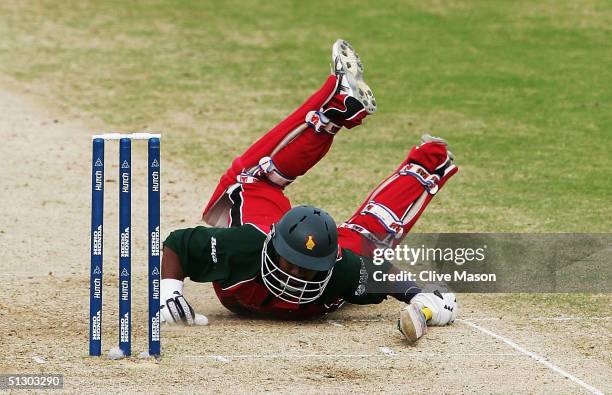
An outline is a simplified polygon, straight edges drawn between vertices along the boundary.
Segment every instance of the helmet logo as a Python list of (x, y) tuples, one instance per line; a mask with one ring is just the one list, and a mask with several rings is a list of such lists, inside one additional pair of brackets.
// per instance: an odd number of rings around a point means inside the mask
[(313, 237), (312, 235), (308, 235), (308, 238), (305, 245), (308, 250), (313, 250), (313, 249), (316, 245), (315, 240), (314, 242)]

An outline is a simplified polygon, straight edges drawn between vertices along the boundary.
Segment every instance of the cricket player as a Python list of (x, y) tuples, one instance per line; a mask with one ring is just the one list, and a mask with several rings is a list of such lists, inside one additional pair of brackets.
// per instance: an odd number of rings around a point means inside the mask
[(338, 226), (326, 211), (312, 206), (292, 207), (283, 190), (314, 166), (329, 150), (336, 134), (343, 128), (350, 129), (360, 125), (377, 107), (375, 97), (363, 78), (363, 66), (359, 56), (348, 42), (338, 39), (332, 47), (332, 72), (323, 85), (296, 110), (235, 159), (223, 176), (203, 212), (203, 220), (212, 227), (201, 226), (173, 231), (164, 242), (162, 263), (161, 310), (162, 322), (189, 325), (207, 324), (207, 318), (195, 312), (183, 295), (184, 278), (197, 282), (211, 282), (221, 303), (232, 312), (284, 319), (307, 319), (335, 311), (346, 303), (365, 305), (380, 303), (390, 296), (407, 304), (400, 312), (398, 329), (412, 343), (425, 333), (428, 325), (446, 325), (454, 321), (458, 311), (455, 296), (450, 293), (424, 293), (413, 281), (394, 282), (387, 293), (368, 292), (368, 284), (375, 269), (387, 273), (398, 273), (399, 269), (388, 262), (375, 267), (372, 258), (375, 248), (394, 248), (410, 230), (435, 195), (458, 170), (444, 140), (426, 135), (419, 145), (413, 147), (398, 168), (375, 188), (350, 218)]

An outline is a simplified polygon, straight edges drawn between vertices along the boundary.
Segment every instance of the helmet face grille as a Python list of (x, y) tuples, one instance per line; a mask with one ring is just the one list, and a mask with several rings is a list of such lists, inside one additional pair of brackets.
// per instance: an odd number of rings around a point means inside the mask
[(333, 268), (325, 272), (321, 272), (323, 279), (319, 281), (307, 281), (291, 275), (282, 270), (270, 255), (270, 247), (269, 243), (274, 233), (274, 230), (268, 234), (263, 244), (261, 260), (261, 270), (263, 282), (269, 291), (275, 296), (287, 302), (297, 304), (304, 304), (314, 301), (322, 295), (326, 286), (330, 279), (332, 274)]

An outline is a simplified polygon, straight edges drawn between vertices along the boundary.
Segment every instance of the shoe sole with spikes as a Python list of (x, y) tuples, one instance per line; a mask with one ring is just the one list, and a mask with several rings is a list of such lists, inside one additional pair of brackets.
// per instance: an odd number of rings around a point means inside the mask
[(332, 57), (333, 71), (340, 79), (340, 89), (360, 102), (369, 114), (376, 112), (377, 107), (375, 98), (371, 89), (363, 78), (363, 72), (364, 68), (359, 56), (355, 51), (351, 44), (344, 40), (338, 39), (334, 44), (332, 48)]

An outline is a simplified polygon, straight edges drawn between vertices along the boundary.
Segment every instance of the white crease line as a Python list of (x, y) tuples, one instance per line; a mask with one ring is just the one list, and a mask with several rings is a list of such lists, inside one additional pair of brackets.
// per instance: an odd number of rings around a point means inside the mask
[[(453, 357), (493, 357), (497, 356), (508, 357), (524, 357), (519, 353), (435, 353), (419, 352), (399, 354), (386, 347), (380, 347), (381, 354), (245, 354), (223, 355), (196, 355), (176, 356), (177, 358), (200, 359), (210, 359), (228, 363), (232, 359), (323, 359), (327, 358), (342, 359), (367, 358), (385, 358), (391, 356), (402, 358), (408, 358), (413, 359), (416, 357), (440, 357), (444, 358)], [(165, 359), (174, 357), (162, 357)]]
[(397, 353), (396, 353), (391, 349), (387, 347), (379, 347), (379, 350), (384, 354), (388, 356), (397, 356)]
[(502, 319), (494, 317), (469, 317), (468, 319), (472, 321), (502, 321)]
[(611, 320), (612, 318), (612, 317), (578, 317), (568, 316), (564, 316), (562, 317), (537, 317), (532, 319), (532, 320), (537, 321), (588, 321)]
[(327, 323), (333, 326), (339, 327), (343, 327), (345, 326), (339, 323), (335, 320), (327, 320)]
[(458, 319), (455, 321), (461, 322), (490, 336), (505, 343), (520, 352), (526, 355), (555, 372), (581, 386), (593, 394), (603, 395), (602, 391), (588, 384), (548, 361), (545, 358), (527, 350), (515, 343), (511, 340), (474, 323), (462, 319)]
[(220, 361), (222, 359), (229, 362), (232, 359), (298, 359), (321, 358), (358, 358), (379, 357), (383, 357), (383, 355), (366, 354), (237, 354), (233, 355), (187, 355), (183, 358), (196, 359), (212, 359)]
[[(162, 359), (188, 358), (195, 359), (211, 359), (223, 362), (230, 362), (231, 359), (281, 359), (336, 358), (383, 358), (389, 356), (384, 354), (245, 354), (223, 355), (188, 355), (184, 356), (176, 355), (163, 355)], [(391, 351), (397, 358), (434, 357), (443, 357), (441, 358), (453, 357), (524, 357), (519, 353), (454, 353), (412, 352), (406, 353)], [(64, 364), (73, 359), (71, 358), (56, 356), (44, 356), (46, 363), (55, 363), (60, 362)], [(0, 356), (0, 361), (28, 360), (32, 360), (32, 356)]]
[[(560, 317), (536, 317), (528, 319), (531, 321), (599, 321), (603, 321), (612, 320), (612, 317), (608, 316), (602, 317), (587, 317), (565, 316)], [(504, 318), (488, 317), (468, 317), (467, 319), (471, 321), (504, 321)], [(512, 321), (511, 319), (507, 319), (508, 322)]]

